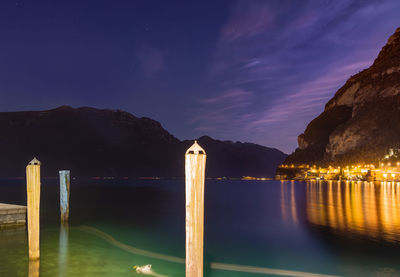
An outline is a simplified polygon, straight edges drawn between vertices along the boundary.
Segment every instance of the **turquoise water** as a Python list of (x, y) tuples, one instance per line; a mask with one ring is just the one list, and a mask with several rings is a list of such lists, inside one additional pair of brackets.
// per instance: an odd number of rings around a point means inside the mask
[[(251, 181), (222, 181), (206, 180), (205, 200), (205, 276), (323, 276), (400, 276), (400, 183), (370, 184), (366, 183)], [(43, 180), (41, 199), (41, 264), (28, 263), (26, 228), (0, 230), (0, 276), (83, 276), (141, 276), (133, 270), (132, 266), (152, 264), (154, 276), (184, 276), (185, 227), (184, 180), (149, 180), (97, 181), (87, 180), (73, 181), (71, 185), (70, 224), (62, 227), (59, 222), (59, 200), (57, 180)], [(0, 202), (24, 204), (26, 200), (25, 181), (1, 180), (0, 185)]]

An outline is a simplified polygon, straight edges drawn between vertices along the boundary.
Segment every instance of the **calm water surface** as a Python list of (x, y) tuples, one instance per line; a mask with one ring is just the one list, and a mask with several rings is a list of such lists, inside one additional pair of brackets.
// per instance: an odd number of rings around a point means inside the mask
[[(400, 276), (400, 183), (322, 182), (238, 181), (218, 181), (206, 180), (205, 204), (205, 276), (297, 276)], [(184, 180), (174, 180), (73, 181), (71, 185), (70, 214), (70, 226), (61, 227), (59, 221), (59, 189), (57, 180), (43, 180), (41, 200), (41, 264), (28, 262), (26, 229), (0, 230), (0, 276), (102, 276), (140, 276), (131, 268), (135, 265), (152, 264), (156, 276), (184, 276), (185, 233)], [(0, 202), (26, 204), (25, 184), (23, 180), (0, 180)]]

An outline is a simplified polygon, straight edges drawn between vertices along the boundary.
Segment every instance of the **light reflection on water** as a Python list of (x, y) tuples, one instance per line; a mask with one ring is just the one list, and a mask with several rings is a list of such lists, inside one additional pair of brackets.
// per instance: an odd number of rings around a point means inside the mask
[(63, 277), (67, 275), (65, 274), (68, 262), (68, 247), (69, 231), (69, 227), (68, 222), (62, 222), (60, 226), (59, 240), (59, 244), (58, 263), (59, 272), (58, 277)]
[(295, 189), (295, 183), (294, 181), (288, 182), (282, 181), (280, 185), (281, 193), (281, 210), (282, 218), (286, 223), (290, 222), (296, 224), (298, 223), (298, 220)]
[(341, 182), (330, 181), (328, 182), (311, 182), (307, 183), (307, 217), (310, 222), (317, 225), (326, 226), (344, 232), (349, 232), (356, 233), (370, 237), (374, 239), (382, 239), (392, 242), (400, 242), (400, 182), (384, 182), (380, 183), (364, 182)]
[[(399, 184), (387, 183), (378, 184), (355, 182), (339, 182), (221, 181), (208, 180), (206, 184), (205, 213), (205, 276), (260, 276), (264, 274), (272, 276), (323, 276), (400, 276), (398, 261), (400, 257)], [(71, 199), (71, 220), (69, 226), (60, 226), (59, 217), (58, 186), (53, 184), (42, 185), (41, 244), (41, 257), (40, 264), (29, 263), (27, 257), (27, 242), (25, 230), (0, 231), (0, 276), (35, 276), (39, 270), (41, 277), (52, 276), (139, 276), (131, 267), (135, 265), (152, 264), (156, 273), (165, 276), (184, 276), (184, 182), (159, 180), (155, 181), (87, 185), (74, 184)], [(4, 184), (0, 183), (0, 202), (13, 202), (21, 205), (25, 200), (25, 184)]]

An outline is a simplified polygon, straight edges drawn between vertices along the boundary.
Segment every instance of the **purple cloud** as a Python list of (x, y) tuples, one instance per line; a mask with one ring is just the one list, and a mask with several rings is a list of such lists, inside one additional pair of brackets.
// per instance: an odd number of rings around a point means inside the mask
[(216, 96), (208, 98), (202, 99), (199, 101), (206, 104), (209, 104), (214, 103), (219, 104), (223, 104), (231, 102), (237, 102), (243, 104), (245, 103), (247, 99), (253, 95), (253, 93), (251, 92), (240, 89), (236, 88), (238, 89), (229, 90), (219, 94)]
[[(221, 30), (216, 49), (209, 70), (210, 82), (215, 82), (215, 87), (224, 92), (215, 96), (210, 95), (198, 101), (202, 108), (202, 116), (196, 121), (197, 127), (207, 130), (212, 127), (214, 136), (227, 139), (227, 134), (236, 134), (236, 138), (276, 147), (288, 152), (293, 151), (297, 145), (297, 137), (311, 120), (323, 110), (326, 103), (350, 76), (369, 66), (399, 22), (394, 21), (393, 1), (390, 5), (377, 1), (359, 2), (360, 1), (305, 1), (298, 4), (295, 10), (289, 1), (237, 1)], [(239, 91), (252, 92), (251, 97), (241, 98)], [(222, 102), (227, 97), (229, 100), (224, 107), (213, 104)], [(234, 97), (230, 98), (224, 95), (234, 94), (239, 93)]]
[(149, 78), (162, 71), (166, 69), (164, 57), (162, 54), (162, 52), (156, 49), (148, 47), (143, 47), (137, 54), (141, 67), (142, 70), (145, 76)]
[(195, 125), (195, 129), (199, 135), (205, 134), (201, 132), (218, 131), (221, 135), (218, 137), (228, 139), (232, 134), (232, 130), (234, 130), (235, 125), (239, 124), (240, 125), (247, 121), (250, 115), (246, 112), (252, 101), (253, 93), (239, 88), (224, 91), (211, 97), (205, 98), (199, 100), (200, 106), (195, 111), (196, 116), (192, 117), (191, 123)]
[(234, 40), (253, 36), (267, 31), (273, 25), (274, 21), (274, 15), (272, 10), (269, 5), (266, 1), (262, 2), (254, 2), (250, 4), (248, 1), (238, 1), (233, 8), (230, 16), (228, 20), (221, 30), (221, 40)]
[(297, 89), (293, 88), (293, 92), (284, 97), (279, 99), (256, 120), (255, 120), (249, 124), (255, 128), (262, 128), (268, 124), (275, 123), (287, 123), (291, 121), (295, 118), (301, 118), (305, 116), (310, 117), (315, 117), (324, 107), (322, 104), (327, 102), (332, 96), (332, 92), (336, 91), (343, 82), (345, 80), (351, 75), (358, 71), (371, 65), (372, 61), (370, 59), (369, 61), (359, 62), (352, 64), (347, 64), (342, 66), (338, 65), (334, 65), (328, 74), (322, 76), (317, 79), (303, 84)]

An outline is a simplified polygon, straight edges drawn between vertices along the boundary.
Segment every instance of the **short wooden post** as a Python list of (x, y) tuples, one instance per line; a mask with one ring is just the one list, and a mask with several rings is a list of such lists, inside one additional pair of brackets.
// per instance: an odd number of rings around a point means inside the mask
[(35, 157), (28, 165), (26, 168), (27, 186), (27, 203), (28, 225), (28, 232), (29, 254), (29, 260), (35, 260), (40, 258), (40, 222), (39, 218), (40, 202), (40, 163)]
[(205, 175), (206, 153), (196, 142), (187, 150), (185, 157), (186, 206), (186, 277), (203, 277), (203, 244), (204, 222), (204, 187)]
[(60, 172), (59, 170), (60, 184), (60, 206), (61, 218), (61, 222), (67, 222), (69, 218), (69, 206), (70, 186), (70, 171), (68, 170), (61, 170)]

